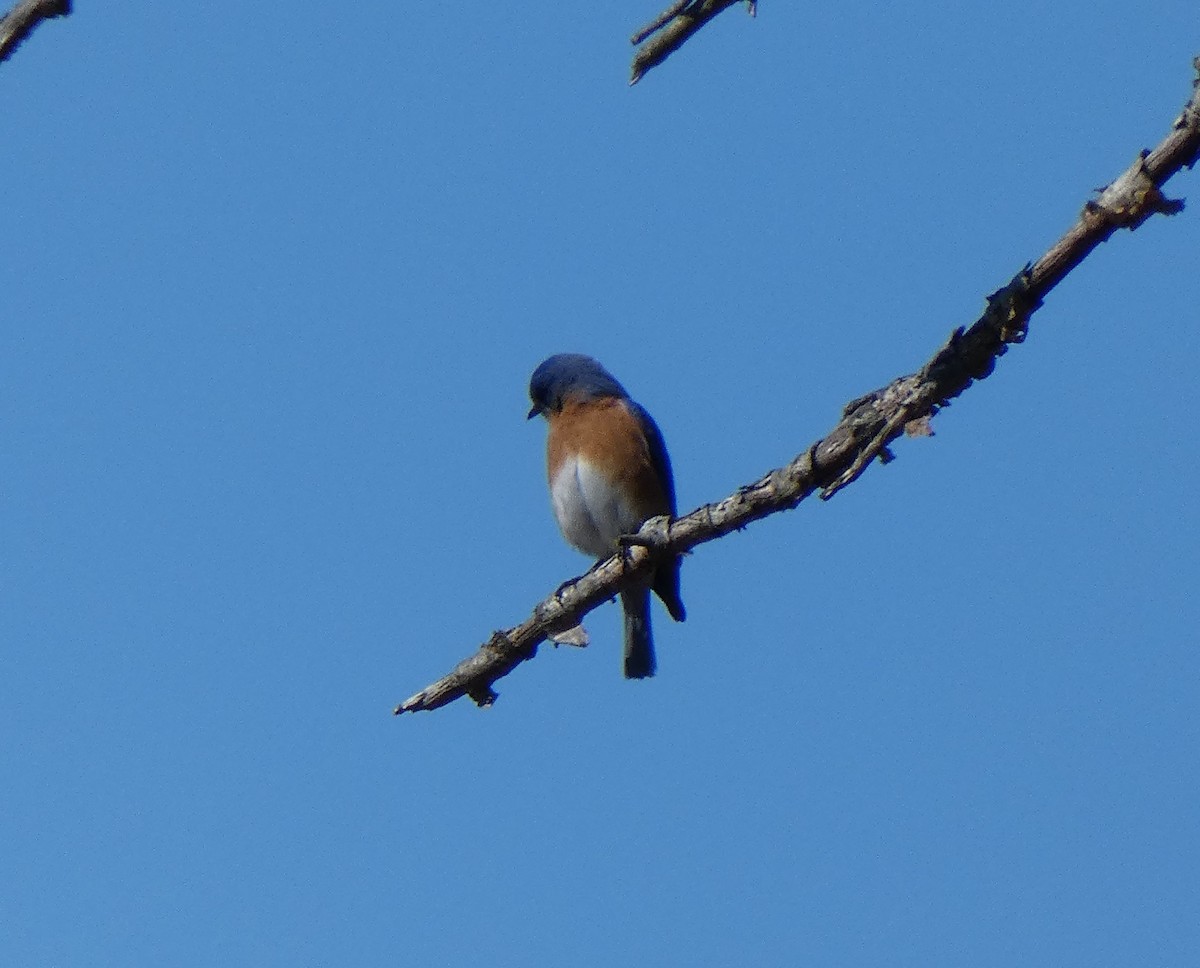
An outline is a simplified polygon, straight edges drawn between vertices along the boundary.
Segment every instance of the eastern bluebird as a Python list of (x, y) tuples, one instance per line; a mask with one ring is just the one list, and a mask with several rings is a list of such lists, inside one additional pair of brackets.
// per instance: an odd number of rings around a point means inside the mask
[[(573, 547), (597, 558), (607, 558), (618, 550), (617, 538), (637, 532), (647, 518), (676, 512), (676, 500), (670, 460), (660, 431), (652, 418), (596, 360), (582, 354), (558, 354), (541, 363), (531, 377), (529, 392), (533, 405), (528, 416), (545, 415), (548, 424), (547, 469), (553, 509), (562, 534)], [(624, 615), (624, 676), (631, 679), (653, 676), (656, 666), (649, 611), (651, 589), (658, 595), (675, 621), (683, 621), (686, 615), (679, 588), (680, 557), (662, 561), (647, 582), (620, 592)]]

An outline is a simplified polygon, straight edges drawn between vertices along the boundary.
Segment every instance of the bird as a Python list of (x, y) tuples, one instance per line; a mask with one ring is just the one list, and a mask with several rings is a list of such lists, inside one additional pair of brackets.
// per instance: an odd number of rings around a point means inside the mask
[[(553, 511), (563, 537), (573, 547), (600, 560), (617, 552), (619, 537), (636, 533), (645, 521), (658, 515), (676, 515), (676, 495), (670, 459), (661, 432), (651, 416), (597, 360), (584, 354), (564, 353), (548, 357), (533, 372), (528, 389), (532, 404), (528, 419), (541, 415), (547, 420), (547, 475)], [(663, 559), (646, 581), (623, 590), (620, 595), (624, 614), (623, 676), (630, 679), (649, 678), (657, 670), (650, 618), (650, 590), (654, 591), (675, 621), (683, 622), (687, 616), (680, 594), (680, 556)]]

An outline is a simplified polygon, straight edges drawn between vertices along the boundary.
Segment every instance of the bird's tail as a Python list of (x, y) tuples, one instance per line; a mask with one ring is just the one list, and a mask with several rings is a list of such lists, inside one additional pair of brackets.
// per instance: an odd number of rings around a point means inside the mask
[(624, 674), (626, 678), (637, 679), (653, 676), (657, 667), (651, 626), (649, 589), (645, 587), (634, 587), (621, 592), (621, 599), (624, 612)]
[(686, 617), (686, 611), (680, 595), (680, 572), (681, 558), (677, 557), (660, 565), (656, 571), (652, 586), (654, 591), (662, 601), (673, 619), (678, 622), (683, 622)]

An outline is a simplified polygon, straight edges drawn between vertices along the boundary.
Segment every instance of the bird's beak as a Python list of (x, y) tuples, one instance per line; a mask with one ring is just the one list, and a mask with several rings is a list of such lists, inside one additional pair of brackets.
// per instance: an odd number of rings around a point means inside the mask
[(539, 415), (543, 412), (541, 407), (536, 404), (530, 409), (527, 415), (527, 419), (531, 419)]

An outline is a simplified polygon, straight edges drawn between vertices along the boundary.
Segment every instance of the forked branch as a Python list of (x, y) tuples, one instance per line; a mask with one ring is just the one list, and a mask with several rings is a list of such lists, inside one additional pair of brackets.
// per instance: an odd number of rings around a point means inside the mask
[[(635, 54), (632, 65), (630, 85), (636, 84), (647, 71), (660, 64), (703, 26), (726, 9), (743, 0), (676, 0), (664, 12), (632, 36), (631, 43), (639, 48)], [(751, 17), (756, 14), (757, 0), (745, 0)]]

